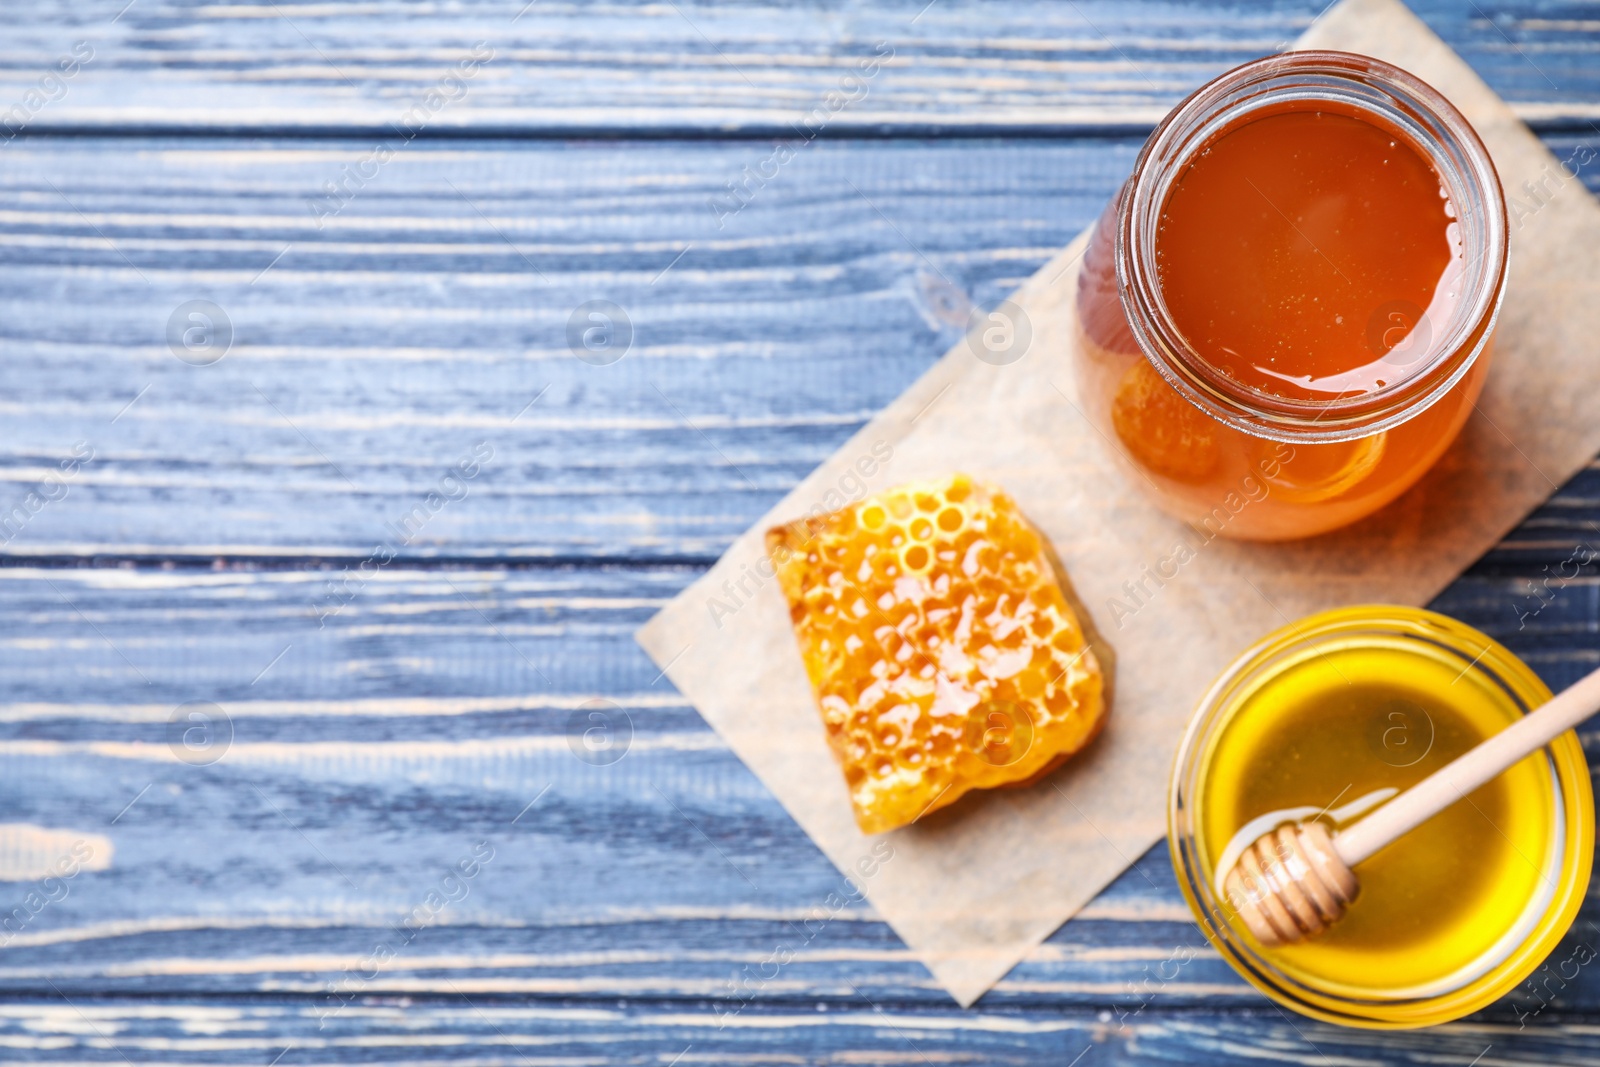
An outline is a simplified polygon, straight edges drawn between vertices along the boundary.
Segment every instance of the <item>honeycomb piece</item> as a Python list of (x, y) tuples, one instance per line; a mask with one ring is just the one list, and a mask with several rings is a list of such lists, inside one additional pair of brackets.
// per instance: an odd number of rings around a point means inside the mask
[(1200, 482), (1214, 470), (1221, 456), (1214, 425), (1207, 416), (1181, 397), (1144, 358), (1135, 360), (1119, 383), (1112, 405), (1112, 422), (1116, 433), (1133, 458), (1152, 471), (1182, 483)]
[(1103, 668), (1069, 599), (1070, 586), (1049, 548), (1003, 491), (959, 474), (944, 480), (900, 486), (832, 513), (772, 528), (767, 543), (830, 743), (843, 768), (857, 823), (868, 834), (904, 826), (977, 788), (1028, 784), (1086, 745), (1102, 726), (1106, 710)]

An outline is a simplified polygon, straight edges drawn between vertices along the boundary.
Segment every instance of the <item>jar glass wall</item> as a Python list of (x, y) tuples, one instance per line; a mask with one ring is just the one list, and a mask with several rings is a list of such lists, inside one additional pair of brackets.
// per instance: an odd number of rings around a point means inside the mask
[[(1074, 369), (1082, 407), (1136, 482), (1167, 511), (1215, 536), (1268, 540), (1310, 536), (1360, 519), (1395, 499), (1427, 471), (1462, 428), (1482, 387), (1505, 283), (1507, 240), (1504, 199), (1491, 160), (1467, 121), (1433, 89), (1398, 69), (1367, 57), (1307, 51), (1256, 61), (1227, 73), (1180, 104), (1145, 144), (1133, 174), (1096, 225), (1079, 275), (1077, 305), (1080, 328)], [(1460, 257), (1433, 304), (1379, 300), (1370, 307), (1330, 307), (1340, 322), (1354, 315), (1374, 371), (1359, 387), (1317, 386), (1323, 392), (1308, 394), (1242, 381), (1191, 341), (1171, 312), (1180, 279), (1162, 276), (1164, 211), (1181, 179), (1221, 138), (1263, 119), (1297, 112), (1355, 118), (1412, 147), (1436, 175)], [(1261, 191), (1246, 171), (1237, 186), (1241, 198)], [(1297, 242), (1313, 224), (1284, 216)], [(1335, 301), (1312, 285), (1296, 299)], [(1339, 266), (1307, 239), (1308, 249), (1339, 273)], [(1361, 225), (1362, 207), (1345, 204), (1345, 215)], [(1249, 289), (1256, 281), (1223, 277), (1221, 283)], [(1268, 208), (1256, 200), (1238, 206), (1265, 215)]]

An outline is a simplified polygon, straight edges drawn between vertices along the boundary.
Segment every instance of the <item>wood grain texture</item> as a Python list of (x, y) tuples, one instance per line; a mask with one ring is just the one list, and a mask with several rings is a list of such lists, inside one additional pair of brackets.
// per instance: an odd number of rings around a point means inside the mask
[(398, 998), (321, 1019), (300, 1001), (261, 997), (226, 1007), (206, 1000), (176, 1000), (153, 1005), (119, 999), (18, 1001), (0, 1012), (0, 1048), (16, 1058), (45, 1063), (284, 1064), (359, 1063), (493, 1065), (732, 1063), (762, 1067), (813, 1063), (990, 1065), (1053, 1064), (1167, 1065), (1222, 1064), (1334, 1064), (1344, 1067), (1457, 1064), (1532, 1065), (1591, 1063), (1598, 1026), (1577, 1020), (1520, 1030), (1513, 1024), (1473, 1024), (1420, 1033), (1388, 1033), (1339, 1029), (1264, 1012), (1231, 1015), (1201, 1010), (1154, 1019), (1135, 1017), (1120, 1026), (1110, 1014), (1066, 1010), (1043, 1018), (1002, 1011), (900, 1010), (862, 998), (748, 1011), (730, 1019), (710, 1009), (641, 1000), (600, 1005), (556, 1000), (537, 1007), (504, 1004), (485, 997), (458, 996), (439, 1001)]
[[(0, 445), (0, 476), (19, 497), (80, 439), (96, 450), (63, 498), (33, 518), (6, 547), (8, 552), (290, 550), (299, 554), (363, 555), (479, 441), (495, 450), (466, 498), (440, 511), (405, 549), (410, 554), (709, 559), (960, 336), (929, 291), (951, 304), (995, 304), (1090, 219), (1131, 164), (1138, 142), (820, 144), (796, 159), (719, 229), (709, 201), (723, 184), (768, 151), (749, 144), (555, 146), (497, 143), (416, 145), (397, 156), (320, 230), (305, 201), (369, 148), (364, 142), (272, 144), (42, 140), (9, 146), (0, 213), (0, 331), (17, 374), (0, 406), (8, 431)], [(233, 321), (234, 345), (220, 363), (196, 368), (174, 358), (164, 333), (173, 309), (195, 297), (215, 301)], [(598, 298), (621, 304), (632, 323), (633, 344), (619, 364), (596, 367), (573, 358), (567, 335), (573, 309)]]
[[(480, 472), (394, 551), (421, 556), (708, 561), (957, 339), (964, 306), (992, 307), (1091, 219), (1131, 165), (1138, 141), (837, 143), (805, 151), (720, 228), (708, 205), (718, 186), (761, 154), (749, 143), (549, 145), (496, 142), (417, 145), (396, 156), (320, 230), (304, 201), (366, 148), (361, 144), (48, 139), (11, 144), (0, 177), (0, 335), (11, 370), (0, 406), (0, 517), (20, 502), (79, 441), (94, 451), (56, 499), (15, 529), (0, 554), (208, 558), (219, 554), (366, 557), (475, 445), (494, 451)], [(218, 303), (232, 320), (233, 346), (214, 366), (189, 366), (168, 349), (166, 322), (182, 303), (199, 298)], [(566, 332), (574, 309), (596, 298), (621, 304), (631, 321), (632, 346), (619, 363), (599, 367), (574, 359)], [(1600, 518), (1600, 481), (1581, 477), (1522, 536), (1566, 544)], [(1550, 138), (1559, 156), (1600, 139)]]
[[(67, 1063), (1082, 1063), (1594, 1063), (1600, 1039), (1600, 978), (1574, 954), (1600, 942), (1597, 896), (1544, 971), (1481, 1016), (1435, 1032), (1376, 1035), (1321, 1027), (1274, 1010), (1199, 943), (1161, 849), (1150, 852), (977, 1005), (961, 1013), (639, 651), (631, 631), (953, 341), (966, 303), (991, 307), (1089, 221), (1129, 167), (1145, 127), (1200, 81), (1296, 36), (1320, 2), (812, 5), (281, 3), (61, 1), (0, 11), (0, 123), (21, 104), (25, 136), (0, 129), (0, 523), (83, 441), (95, 450), (56, 498), (0, 538), (0, 820), (107, 838), (115, 855), (60, 884), (0, 880), (0, 1058)], [(1600, 467), (1576, 477), (1434, 605), (1502, 639), (1558, 688), (1600, 662)], [(1564, 157), (1577, 142), (1600, 148), (1600, 5), (1542, 0), (1487, 6), (1430, 0), (1418, 10)], [(721, 219), (714, 205), (882, 39), (895, 53), (812, 145)], [(179, 363), (164, 336), (170, 312), (192, 298), (222, 304), (237, 332), (228, 356), (209, 368)], [(606, 368), (574, 360), (565, 335), (572, 308), (597, 298), (624, 305), (636, 331), (628, 356)], [(478, 40), (495, 54), (390, 162), (363, 162)], [(467, 487), (399, 544), (393, 531), (479, 441), (496, 450)], [(171, 715), (216, 704), (201, 741), (233, 736), (219, 762), (200, 766)], [(595, 699), (628, 752), (610, 766), (579, 760)], [(36, 107), (26, 94), (80, 40), (95, 54)], [(461, 892), (443, 878), (480, 841), (496, 850)], [(379, 545), (397, 558), (361, 571)]]
[[(251, 570), (0, 567), (0, 670), (11, 683), (0, 711), (0, 807), (8, 820), (109, 837), (116, 851), (109, 869), (68, 878), (66, 896), (19, 920), (13, 913), (38, 883), (1, 883), (0, 989), (14, 995), (299, 994), (326, 1008), (382, 996), (641, 999), (732, 1009), (820, 1001), (844, 1010), (860, 994), (882, 1005), (944, 1011), (948, 997), (635, 647), (631, 630), (695, 574), (695, 568), (387, 568), (319, 627), (308, 609), (329, 571)], [(1030, 1012), (1260, 1009), (1261, 1001), (1205, 946), (1188, 918), (1164, 851), (1156, 848), (983, 999), (979, 1007)], [(1522, 581), (1474, 577), (1435, 605), (1504, 639), (1557, 687), (1593, 664), (1597, 580), (1559, 582), (1538, 614), (1520, 622), (1508, 612)], [(1546, 976), (1483, 1015), (1488, 1021), (1588, 1011), (1600, 996), (1593, 967), (1556, 968), (1583, 944), (1600, 946), (1600, 900), (1592, 900)], [(203, 767), (175, 759), (172, 712), (194, 701), (213, 702), (220, 759)], [(409, 935), (397, 929), (480, 841), (494, 857)], [(603, 766), (576, 757), (599, 698), (622, 758)], [(379, 968), (366, 961), (379, 945), (394, 952)], [(1585, 746), (1600, 752), (1600, 728), (1589, 726)]]
[[(551, 0), (470, 0), (444, 5), (385, 2), (354, 4), (179, 0), (98, 0), (90, 6), (60, 0), (8, 9), (0, 98), (19, 101), (81, 40), (93, 55), (53, 98), (24, 114), (35, 130), (391, 130), (480, 43), (493, 56), (422, 124), (435, 133), (472, 129), (529, 133), (790, 134), (792, 124), (844, 88), (849, 103), (830, 110), (829, 134), (851, 133), (1101, 129), (1108, 123), (1148, 127), (1189, 90), (1237, 63), (1287, 45), (1326, 4), (1323, 0), (1125, 3), (1113, 0), (1050, 4), (961, 0), (733, 5), (681, 2), (562, 3)], [(1417, 12), (1529, 120), (1549, 124), (1588, 122), (1600, 114), (1595, 3), (1530, 0), (1482, 7), (1462, 0), (1422, 0)], [(883, 42), (894, 53), (862, 89), (847, 80)]]

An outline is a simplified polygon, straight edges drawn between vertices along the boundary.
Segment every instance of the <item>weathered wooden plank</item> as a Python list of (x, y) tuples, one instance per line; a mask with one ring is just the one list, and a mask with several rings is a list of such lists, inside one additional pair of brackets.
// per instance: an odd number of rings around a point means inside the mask
[[(62, 2), (11, 6), (0, 56), (0, 109), (14, 129), (274, 130), (359, 128), (389, 134), (469, 130), (536, 132), (638, 130), (788, 135), (803, 115), (830, 132), (1045, 129), (1151, 124), (1186, 92), (1228, 67), (1288, 44), (1326, 1), (1124, 3), (1112, 0), (1059, 4), (916, 0), (871, 6), (622, 2), (597, 5), (517, 0), (467, 0), (449, 5), (210, 2), (183, 0), (100, 0), (88, 6)], [(1595, 4), (1529, 0), (1483, 7), (1467, 0), (1422, 0), (1418, 12), (1528, 119), (1549, 123), (1589, 122), (1600, 113), (1600, 18)], [(52, 81), (64, 56), (72, 76)]]
[[(293, 994), (336, 1006), (356, 997), (640, 998), (750, 1010), (818, 1000), (844, 1010), (852, 998), (942, 1010), (948, 997), (631, 643), (632, 629), (698, 572), (694, 567), (385, 568), (329, 601), (328, 571), (182, 568), (30, 568), (0, 567), (0, 673), (9, 683), (0, 712), (0, 807), (5, 823), (43, 826), (111, 848), (108, 869), (77, 873), (61, 898), (32, 910), (26, 894), (45, 890), (37, 873), (18, 879), (15, 831), (1, 828), (0, 991), (13, 995)], [(1112, 1014), (1260, 1007), (1262, 1001), (1201, 943), (1180, 898), (1164, 851), (1155, 848), (1011, 974), (982, 1003), (1039, 1020), (1073, 1007)], [(1593, 665), (1599, 580), (1558, 581), (1520, 627), (1506, 606), (1521, 595), (1521, 579), (1481, 577), (1460, 581), (1438, 606), (1504, 637), (1556, 686)], [(1584, 968), (1577, 978), (1529, 986), (1485, 1018), (1590, 1010), (1600, 999), (1600, 979)], [(615, 748), (597, 753), (581, 744), (593, 709), (608, 714)], [(481, 841), (495, 850), (472, 878), (446, 884), (445, 875)], [(1600, 901), (1590, 902), (1570, 942), (1600, 943)], [(406, 932), (395, 929), (439, 890), (447, 899)], [(183, 723), (190, 744), (168, 724), (179, 707), (214, 719)], [(1585, 744), (1600, 752), (1600, 729), (1590, 725)], [(393, 953), (373, 968), (375, 945)]]
[[(804, 151), (732, 216), (711, 209), (719, 188), (766, 151), (748, 143), (549, 145), (499, 142), (415, 145), (393, 159), (320, 226), (306, 201), (369, 150), (363, 143), (34, 140), (8, 145), (0, 180), (0, 330), (9, 369), (0, 415), (0, 519), (9, 516), (81, 440), (93, 453), (41, 509), (0, 530), (4, 554), (152, 556), (279, 553), (362, 558), (382, 543), (403, 555), (709, 560), (956, 340), (966, 305), (992, 306), (1090, 220), (1133, 162), (1137, 138), (1052, 142), (839, 142)], [(232, 321), (232, 346), (214, 366), (192, 366), (173, 355), (165, 331), (175, 309), (196, 298), (216, 302)], [(1513, 543), (1569, 547), (1600, 523), (1600, 479), (1578, 477)], [(633, 342), (620, 363), (593, 366), (574, 357), (567, 334), (575, 309), (594, 299), (625, 307)], [(414, 509), (478, 446), (494, 451), (448, 503), (419, 523)], [(1561, 136), (1551, 146), (1568, 156), (1576, 140)]]
[[(929, 303), (930, 286), (957, 302), (995, 303), (1088, 220), (1132, 160), (1136, 143), (820, 145), (795, 161), (719, 229), (710, 197), (766, 151), (748, 144), (551, 146), (494, 144), (415, 146), (394, 159), (321, 229), (306, 202), (368, 148), (360, 143), (238, 148), (231, 143), (33, 142), (9, 146), (0, 217), (0, 333), (11, 361), (0, 474), (19, 498), (80, 439), (96, 449), (65, 497), (28, 522), (7, 550), (209, 550), (208, 545), (365, 555), (478, 442), (495, 450), (464, 498), (435, 514), (404, 552), (709, 557), (918, 374), (959, 334)], [(233, 347), (218, 364), (196, 368), (175, 358), (164, 335), (170, 313), (195, 297), (215, 301), (232, 320)], [(613, 366), (575, 359), (567, 335), (575, 308), (597, 298), (623, 305), (632, 324), (632, 348)]]
[(1267, 1009), (1238, 1014), (1207, 1010), (1136, 1017), (1120, 1023), (1108, 1013), (1073, 1011), (1029, 1015), (991, 1010), (920, 1009), (912, 1013), (863, 994), (731, 1016), (706, 1006), (556, 1001), (534, 1005), (470, 996), (418, 1001), (407, 998), (351, 1007), (325, 1019), (301, 1001), (271, 998), (224, 1004), (189, 999), (154, 1003), (118, 999), (18, 1000), (0, 1007), (0, 1046), (19, 1059), (48, 1063), (346, 1063), (495, 1065), (692, 1064), (790, 1065), (818, 1063), (996, 1065), (1051, 1064), (1165, 1065), (1318, 1064), (1360, 1067), (1478, 1063), (1492, 1067), (1593, 1063), (1600, 1027), (1583, 1017), (1520, 1030), (1513, 1024), (1466, 1023), (1420, 1032), (1359, 1031), (1316, 1024)]
[[(16, 929), (0, 959), (0, 989), (37, 992), (46, 978), (71, 996), (107, 991), (418, 992), (771, 1000), (860, 989), (896, 1001), (942, 1002), (946, 996), (631, 643), (631, 630), (691, 574), (682, 570), (384, 571), (318, 627), (307, 607), (323, 576), (317, 573), (0, 568), (1, 670), (17, 681), (0, 713), (0, 808), (9, 820), (109, 838), (111, 868), (72, 878), (68, 895)], [(1159, 853), (1125, 877), (1002, 998), (1104, 1000), (1197, 935), (1183, 917)], [(173, 760), (168, 718), (182, 701), (214, 701), (209, 739), (232, 735), (222, 759), (202, 767)], [(413, 939), (392, 930), (480, 840), (495, 849), (480, 875)], [(581, 761), (572, 746), (591, 725), (584, 703), (603, 696), (621, 759)], [(1248, 1002), (1252, 996), (1214, 959), (1190, 963), (1180, 999), (1220, 993)], [(394, 942), (397, 958), (369, 982), (348, 978), (376, 942)], [(798, 950), (779, 977), (759, 970), (781, 944)], [(33, 883), (19, 881), (0, 900), (16, 907)]]
[[(630, 644), (632, 627), (949, 343), (951, 291), (991, 304), (1085, 222), (1126, 169), (1136, 137), (1081, 144), (821, 145), (806, 153), (735, 215), (719, 218), (710, 200), (764, 155), (746, 145), (564, 147), (561, 156), (501, 144), (414, 145), (358, 183), (345, 175), (374, 148), (368, 142), (7, 144), (0, 285), (9, 368), (0, 474), (20, 499), (83, 439), (96, 453), (8, 544), (11, 555), (284, 560), (280, 568), (0, 569), (0, 808), (13, 818), (106, 838), (116, 855), (33, 915), (26, 881), (0, 883), (28, 913), (0, 956), (0, 1045), (19, 1058), (79, 1062), (690, 1062), (713, 1057), (744, 1062), (1238, 1062), (1576, 1063), (1593, 1056), (1595, 977), (1528, 987), (1471, 1025), (1400, 1037), (1337, 1031), (1282, 1017), (1204, 952), (1151, 993), (1150, 972), (1197, 942), (1158, 848), (1008, 978), (976, 1012), (956, 1013), (870, 909), (837, 901), (838, 876)], [(816, 104), (873, 40), (893, 40), (896, 54), (831, 132), (1146, 124), (1188, 86), (1298, 30), (1308, 5), (1218, 11), (1217, 5), (966, 6), (939, 2), (903, 36), (872, 35), (914, 11), (534, 7), (431, 129), (763, 134)], [(8, 11), (1, 81), (24, 95), (55, 48), (93, 39), (97, 56), (30, 120), (33, 129), (172, 124), (231, 131), (290, 125), (384, 135), (500, 9), (140, 3), (124, 12)], [(1600, 516), (1600, 472), (1589, 470), (1441, 599), (1440, 606), (1501, 636), (1559, 686), (1593, 664), (1599, 590), (1588, 545)], [(1486, 16), (1469, 5), (1430, 5), (1423, 11), (1525, 115), (1554, 125), (1584, 121), (1597, 94), (1589, 8), (1540, 2)], [(636, 348), (616, 367), (578, 365), (563, 347), (569, 308), (622, 292), (640, 330)], [(224, 302), (240, 328), (237, 347), (216, 367), (188, 368), (165, 353), (165, 315), (195, 297)], [(681, 566), (381, 568), (357, 587), (325, 584), (382, 542), (410, 557), (683, 559)], [(194, 700), (218, 702), (235, 732), (223, 760), (201, 767), (173, 760), (168, 716)], [(570, 744), (597, 696), (625, 711), (634, 729), (626, 758), (607, 767), (579, 761)], [(497, 454), (403, 546), (388, 534), (479, 441)], [(479, 840), (497, 851), (415, 937), (394, 930)], [(324, 181), (346, 182), (348, 206), (319, 199)], [(334, 569), (309, 574), (293, 559), (324, 556)], [(1572, 940), (1597, 937), (1593, 903)], [(362, 978), (378, 944), (396, 955)], [(6, 838), (13, 874), (29, 856)]]

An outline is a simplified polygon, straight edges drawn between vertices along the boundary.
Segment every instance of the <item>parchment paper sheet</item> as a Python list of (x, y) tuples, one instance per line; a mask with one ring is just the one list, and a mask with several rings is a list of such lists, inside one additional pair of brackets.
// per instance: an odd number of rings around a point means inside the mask
[[(1167, 782), (1175, 747), (1199, 696), (1231, 658), (1265, 633), (1316, 610), (1362, 602), (1426, 603), (1600, 449), (1600, 207), (1462, 60), (1396, 0), (1344, 0), (1313, 25), (1296, 46), (1365, 52), (1409, 70), (1445, 93), (1473, 123), (1491, 152), (1512, 205), (1511, 276), (1486, 392), (1461, 438), (1431, 475), (1394, 505), (1356, 527), (1305, 543), (1268, 546), (1212, 541), (1136, 613), (1115, 620), (1108, 604), (1181, 541), (1187, 528), (1157, 512), (1112, 466), (1105, 446), (1077, 409), (1070, 364), (1079, 237), (1012, 297), (1031, 320), (1035, 338), (1023, 359), (1003, 367), (981, 362), (963, 341), (732, 545), (722, 561), (639, 630), (639, 643), (843, 873), (852, 874), (876, 909), (962, 1006), (970, 1004), (1164, 834)], [(722, 584), (756, 569), (766, 527), (801, 515), (866, 468), (871, 491), (960, 469), (1005, 486), (1056, 546), (1084, 602), (1117, 652), (1116, 696), (1105, 737), (1034, 789), (972, 795), (920, 823), (875, 840), (859, 833), (809, 688), (776, 581), (761, 581), (734, 614), (714, 618), (710, 597), (730, 604)], [(886, 863), (871, 858), (882, 839), (893, 848)], [(1523, 182), (1545, 189), (1538, 210)]]

